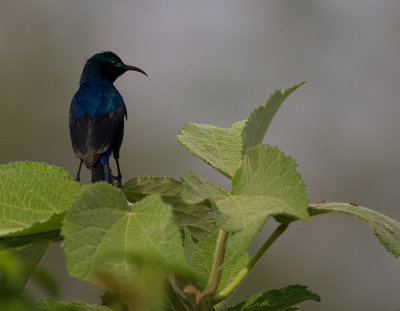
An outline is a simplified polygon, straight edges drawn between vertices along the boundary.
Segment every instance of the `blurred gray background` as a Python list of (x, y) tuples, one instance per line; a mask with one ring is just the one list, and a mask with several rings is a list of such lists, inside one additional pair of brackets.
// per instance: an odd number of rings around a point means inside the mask
[[(143, 68), (149, 75), (149, 79), (137, 73), (128, 73), (115, 82), (128, 106), (128, 119), (121, 155), (121, 164), (125, 180), (140, 175), (180, 176), (191, 169), (220, 185), (228, 186), (227, 181), (176, 143), (175, 136), (187, 121), (213, 124), (225, 127), (245, 118), (277, 88), (286, 88), (302, 81), (308, 82), (288, 98), (277, 114), (265, 139), (265, 143), (278, 146), (297, 161), (312, 203), (320, 200), (354, 202), (400, 220), (399, 162), (400, 106), (399, 94), (400, 70), (400, 1), (343, 0), (329, 1), (160, 1), (99, 1), (1, 0), (0, 5), (0, 104), (0, 163), (23, 160), (47, 162), (62, 167), (75, 176), (78, 162), (71, 149), (68, 126), (68, 110), (71, 99), (77, 89), (81, 70), (88, 57), (102, 50), (114, 50), (126, 63)], [(264, 256), (231, 302), (239, 301), (251, 293), (299, 283), (307, 285), (322, 297), (322, 303), (306, 302), (303, 310), (393, 310), (400, 307), (400, 259), (393, 257), (379, 244), (369, 227), (360, 221), (344, 215), (326, 215), (311, 219), (311, 223), (295, 223)], [(77, 299), (97, 304), (99, 291), (69, 276), (64, 267), (64, 257), (60, 247), (52, 247), (43, 262), (62, 283), (60, 299)], [(269, 220), (252, 249), (256, 249), (276, 225)], [(89, 175), (85, 170), (85, 182)]]

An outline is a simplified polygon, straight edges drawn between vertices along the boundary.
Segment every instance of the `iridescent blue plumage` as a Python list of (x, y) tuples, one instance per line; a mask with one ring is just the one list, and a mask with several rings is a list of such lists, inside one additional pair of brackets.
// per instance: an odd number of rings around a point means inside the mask
[(136, 67), (125, 65), (117, 55), (111, 52), (104, 52), (93, 55), (85, 64), (81, 77), (79, 89), (72, 99), (69, 114), (69, 120), (71, 139), (74, 151), (77, 156), (81, 160), (76, 180), (79, 180), (80, 170), (83, 162), (92, 172), (92, 182), (102, 180), (112, 183), (112, 179), (109, 168), (109, 158), (112, 152), (116, 161), (118, 173), (117, 181), (121, 186), (121, 174), (118, 161), (119, 157), (119, 152), (123, 137), (124, 125), (124, 119), (127, 115), (125, 104), (122, 97), (113, 84), (118, 77), (128, 70), (138, 71), (146, 75), (144, 71)]
[(76, 117), (80, 118), (87, 112), (91, 118), (104, 116), (118, 108), (124, 108), (125, 105), (122, 97), (112, 83), (102, 80), (104, 81), (95, 81), (87, 82), (81, 85), (78, 91), (73, 98), (70, 109), (70, 113), (73, 113)]

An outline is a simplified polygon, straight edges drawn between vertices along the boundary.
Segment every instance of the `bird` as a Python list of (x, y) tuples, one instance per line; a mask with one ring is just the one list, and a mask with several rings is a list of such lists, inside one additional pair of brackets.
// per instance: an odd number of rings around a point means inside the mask
[[(80, 160), (77, 174), (75, 180), (79, 182), (83, 162), (87, 168), (91, 170), (91, 182), (105, 181), (111, 185), (116, 178), (118, 186), (122, 188), (122, 176), (119, 163), (119, 155), (124, 133), (124, 123), (127, 118), (127, 110), (122, 96), (113, 84), (118, 77), (128, 71), (136, 71), (148, 76), (143, 70), (137, 67), (124, 64), (118, 55), (110, 51), (104, 51), (91, 56), (85, 64), (80, 78), (79, 87), (71, 102), (69, 113), (69, 124), (72, 147), (75, 154)], [(110, 171), (109, 160), (112, 153), (116, 163), (118, 176), (112, 176)]]

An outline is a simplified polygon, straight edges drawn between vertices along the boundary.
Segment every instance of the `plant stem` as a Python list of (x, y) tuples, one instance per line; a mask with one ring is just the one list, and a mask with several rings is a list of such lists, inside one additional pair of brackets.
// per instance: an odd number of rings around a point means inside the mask
[(220, 281), (222, 273), (221, 267), (224, 261), (224, 259), (229, 233), (221, 229), (220, 229), (216, 244), (216, 246), (211, 271), (207, 286), (206, 287), (203, 292), (203, 297), (208, 297), (213, 296), (216, 292), (218, 288)]
[(265, 252), (286, 229), (288, 228), (289, 224), (280, 224), (270, 236), (260, 249), (257, 252), (248, 263), (236, 276), (221, 292), (217, 295), (213, 297), (213, 303), (217, 303), (227, 298), (239, 285), (252, 269), (257, 262), (262, 256)]

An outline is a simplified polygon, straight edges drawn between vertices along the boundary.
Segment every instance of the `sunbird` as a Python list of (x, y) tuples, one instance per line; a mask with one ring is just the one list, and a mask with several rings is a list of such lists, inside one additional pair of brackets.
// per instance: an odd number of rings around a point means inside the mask
[[(124, 64), (120, 58), (114, 53), (110, 51), (106, 51), (94, 55), (87, 60), (82, 72), (79, 84), (79, 88), (72, 100), (69, 112), (69, 123), (71, 140), (73, 149), (80, 162), (77, 174), (75, 180), (80, 182), (80, 174), (83, 162), (92, 174), (91, 182), (105, 181), (111, 184), (115, 178), (120, 188), (122, 184), (122, 176), (119, 163), (119, 153), (123, 138), (124, 132), (124, 118), (127, 119), (127, 111), (123, 98), (113, 84), (116, 79), (127, 71), (136, 71), (148, 76), (143, 70), (137, 67)], [(109, 160), (111, 153), (112, 153), (116, 162), (118, 177), (112, 176), (110, 171)]]

